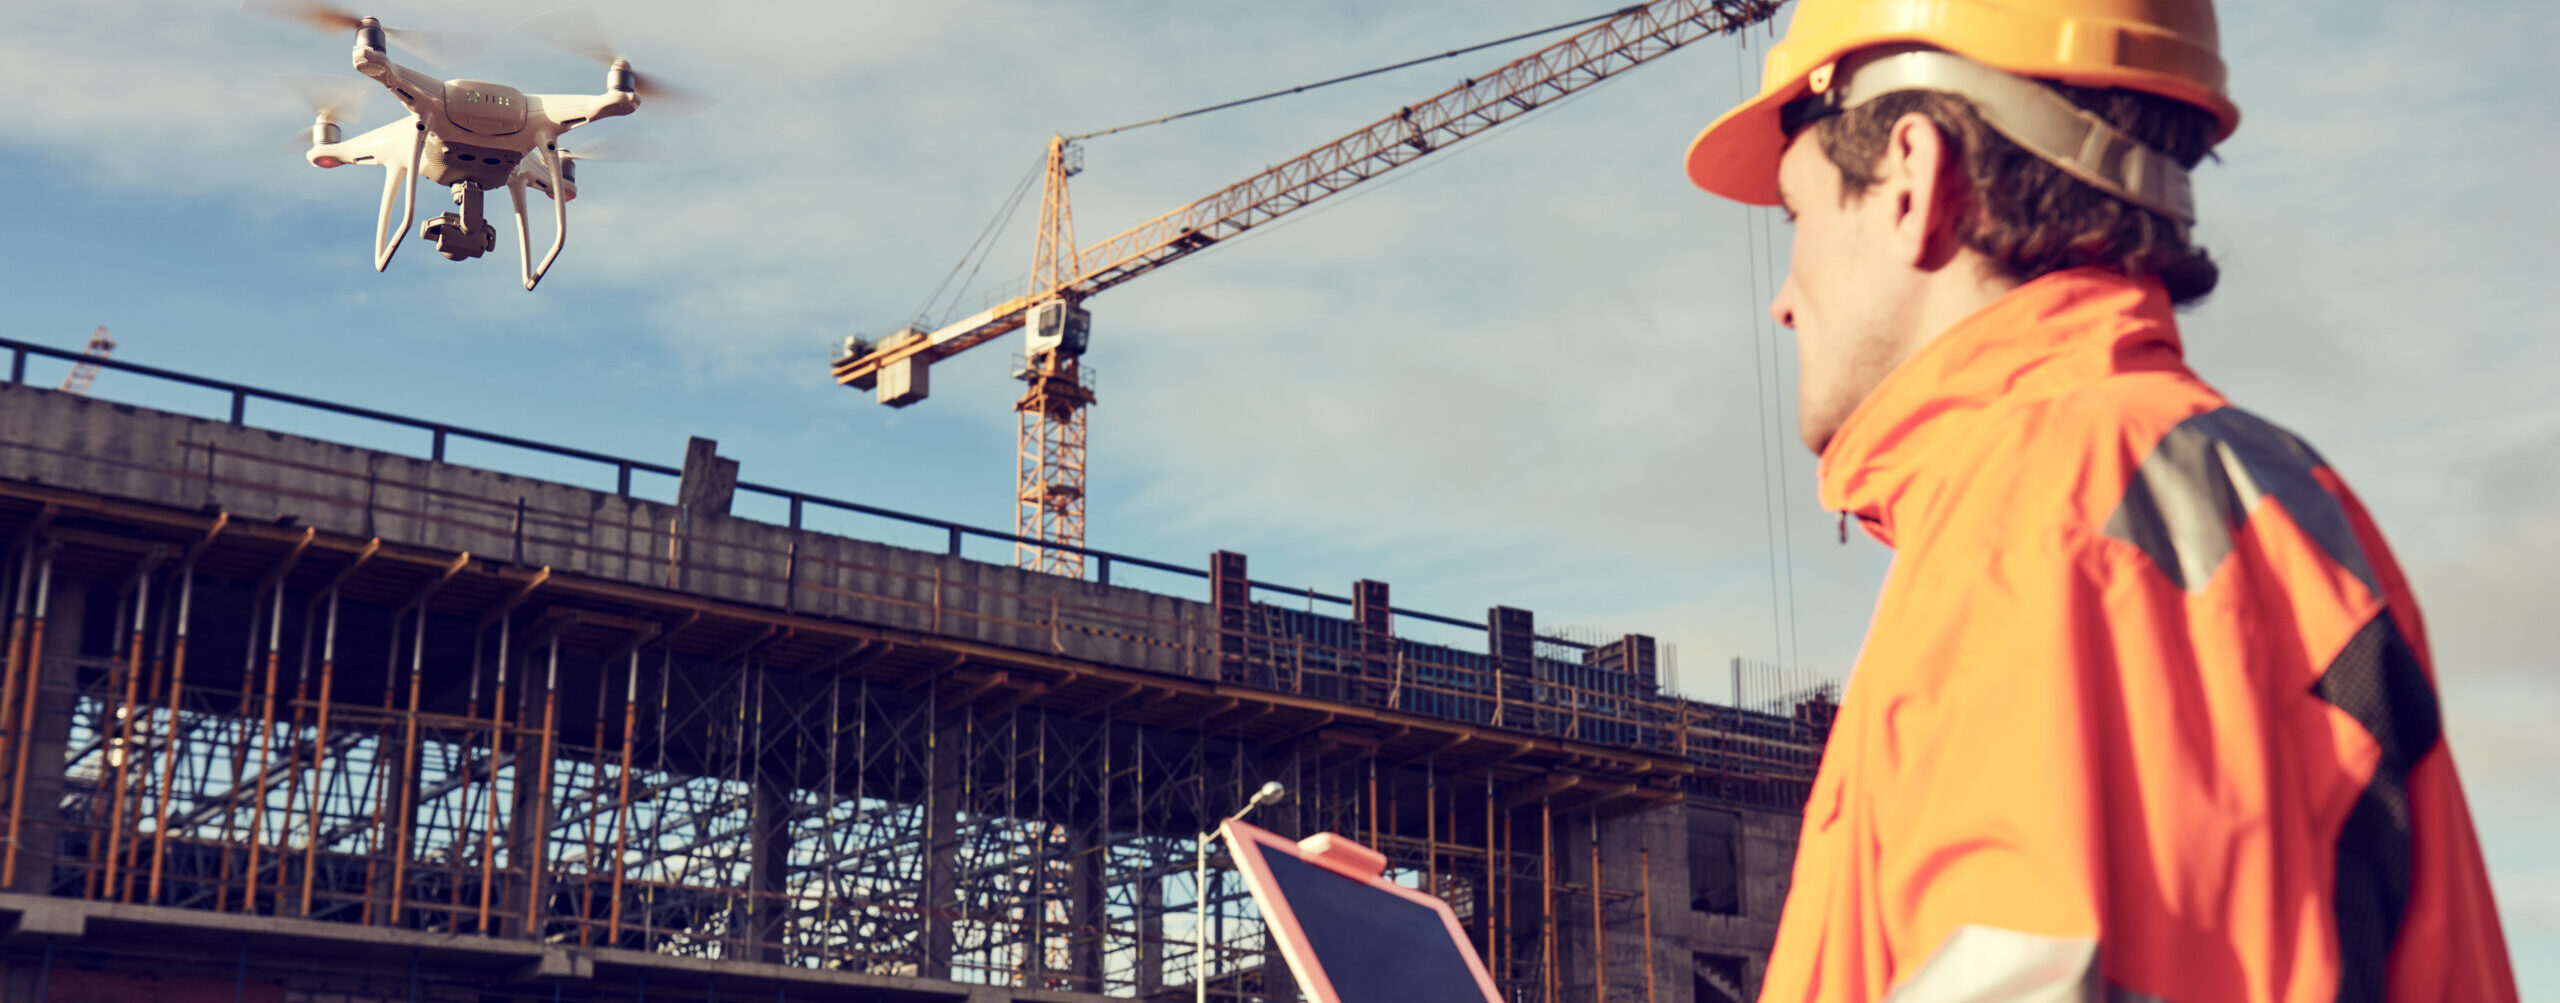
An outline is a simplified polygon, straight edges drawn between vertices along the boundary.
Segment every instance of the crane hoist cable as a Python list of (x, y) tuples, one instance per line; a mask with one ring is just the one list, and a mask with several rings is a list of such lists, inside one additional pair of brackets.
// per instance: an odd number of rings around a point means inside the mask
[(1625, 15), (1641, 8), (1641, 3), (1614, 10), (1432, 55), (1415, 58), (1376, 68), (1141, 121), (1065, 137), (1071, 142), (1124, 132), (1301, 93), (1483, 50)]
[[(969, 246), (954, 267), (911, 314), (911, 322), (920, 326), (931, 320), (937, 323), (933, 308), (947, 289), (952, 293), (953, 310), (964, 295), (995, 246), (993, 238), (1001, 234), (1027, 195), (1045, 165), (1045, 157), (1035, 158), (985, 227)], [(950, 287), (964, 269), (969, 273), (956, 290)]]
[[(1792, 559), (1791, 500), (1785, 431), (1785, 387), (1780, 338), (1775, 321), (1759, 306), (1775, 296), (1781, 281), (1774, 253), (1775, 238), (1769, 210), (1758, 206), (1745, 208), (1746, 259), (1752, 288), (1751, 331), (1763, 485), (1764, 531), (1768, 553), (1772, 608), (1773, 660), (1778, 666), (1802, 665), (1795, 594), (1795, 566)], [(1746, 96), (1752, 92), (1751, 68), (1758, 64), (1748, 32), (1738, 38), (1736, 65), (1738, 84)]]
[[(1637, 4), (1426, 56), (1418, 57), (1362, 71), (1114, 127), (1065, 137), (1069, 143), (1143, 128), (1311, 91), (1534, 38), (1628, 14), (1643, 5)], [(959, 262), (912, 315), (915, 326), (945, 322), (973, 284), (986, 255), (994, 246), (987, 241), (1006, 227), (1041, 169), (1041, 163), (1036, 160)], [(957, 289), (950, 289), (953, 304), (939, 317), (931, 307), (964, 269), (969, 273)]]

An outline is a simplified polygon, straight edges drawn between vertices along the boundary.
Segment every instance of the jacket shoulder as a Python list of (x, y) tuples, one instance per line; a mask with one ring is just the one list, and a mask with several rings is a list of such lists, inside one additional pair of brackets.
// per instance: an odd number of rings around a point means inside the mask
[(2188, 373), (2148, 372), (2120, 374), (2085, 384), (2060, 395), (2017, 401), (2003, 415), (1982, 425), (1986, 433), (1974, 441), (1969, 472), (1951, 487), (1948, 515), (2014, 545), (2040, 536), (2048, 546), (2080, 551), (2104, 536), (2161, 445), (2188, 437), (2177, 430), (2190, 425), (2212, 438), (2226, 433), (2221, 420), (2202, 417), (2231, 409), (2226, 400)]
[(2378, 592), (2374, 571), (2361, 543), (2346, 486), (2316, 449), (2295, 433), (2229, 401), (2186, 374), (2130, 374), (2098, 383), (2053, 402), (2048, 422), (2055, 439), (2046, 452), (2077, 453), (2073, 522), (2097, 536), (2132, 546), (2180, 589), (2198, 589), (2231, 554), (2239, 535), (2269, 500), (2335, 565)]

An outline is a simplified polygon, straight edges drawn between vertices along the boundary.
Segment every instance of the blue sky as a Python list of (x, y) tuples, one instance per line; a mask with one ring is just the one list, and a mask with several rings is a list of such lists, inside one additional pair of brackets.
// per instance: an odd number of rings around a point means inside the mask
[[(1053, 131), (1085, 131), (1406, 58), (1597, 11), (1560, 0), (1398, 3), (759, 3), (715, 14), (666, 0), (604, 6), (635, 62), (721, 99), (691, 117), (641, 113), (579, 134), (647, 133), (666, 162), (586, 165), (566, 255), (538, 293), (518, 290), (509, 257), (446, 263), (413, 237), (386, 275), (368, 267), (378, 172), (313, 169), (282, 144), (308, 121), (279, 75), (347, 73), (347, 41), (209, 3), (138, 0), (0, 13), (0, 185), (12, 198), (0, 333), (70, 347), (106, 323), (130, 360), (672, 464), (688, 434), (717, 438), (750, 479), (994, 527), (1011, 521), (1011, 343), (938, 366), (931, 401), (897, 412), (827, 382), (824, 361), (842, 335), (895, 329), (943, 277)], [(1342, 592), (1358, 577), (1392, 582), (1398, 604), (1469, 617), (1495, 602), (1537, 610), (1541, 624), (1651, 632), (1674, 642), (1699, 696), (1733, 654), (1846, 673), (1889, 555), (1858, 535), (1842, 546), (1814, 500), (1811, 461), (1792, 440), (1792, 347), (1760, 317), (1786, 228), (1688, 189), (1677, 165), (1686, 138), (1757, 75), (1733, 40), (1688, 49), (1272, 228), (1096, 298), (1090, 538), (1097, 546), (1196, 565), (1222, 547), (1251, 554), (1255, 577)], [(2560, 406), (2547, 388), (2560, 356), (2544, 288), (2560, 207), (2535, 187), (2560, 159), (2560, 84), (2541, 72), (2560, 14), (2527, 0), (2436, 6), (2227, 4), (2224, 42), (2245, 123), (2198, 180), (2202, 239), (2224, 263), (2223, 289), (2184, 322), (2196, 366), (2243, 404), (2308, 437), (2356, 486), (2391, 536), (2427, 610), (2449, 721), (2528, 996), (2560, 994), (2560, 801), (2549, 778), (2560, 697), (2547, 669), (2560, 637), (2547, 605), (2560, 591)], [(1530, 48), (1534, 43), (1091, 143), (1072, 191), (1087, 244), (1348, 131)], [(550, 92), (598, 89), (594, 66), (504, 37), (441, 71)], [(502, 31), (525, 9), (486, 0), (376, 8), (393, 25)], [(419, 451), (417, 436), (271, 408), (252, 420), (338, 439)], [(221, 403), (108, 373), (96, 395), (208, 411)], [(1027, 210), (981, 273), (981, 290), (1028, 268)], [(455, 460), (602, 482), (608, 475), (457, 445)], [(355, 128), (387, 121), (394, 104), (378, 95)]]

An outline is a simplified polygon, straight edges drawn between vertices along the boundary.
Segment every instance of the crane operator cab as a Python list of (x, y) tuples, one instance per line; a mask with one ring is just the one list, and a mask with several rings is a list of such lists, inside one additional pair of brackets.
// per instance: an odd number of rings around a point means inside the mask
[(1227, 821), (1220, 831), (1268, 929), (1306, 998), (1317, 1003), (1500, 1003), (1489, 975), (1451, 908), (1438, 898), (1384, 879), (1385, 858), (1378, 852), (1330, 832), (1294, 842), (1241, 821)]

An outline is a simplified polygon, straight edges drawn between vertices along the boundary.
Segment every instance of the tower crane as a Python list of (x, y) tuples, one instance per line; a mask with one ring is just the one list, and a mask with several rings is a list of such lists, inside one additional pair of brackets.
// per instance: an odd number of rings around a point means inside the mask
[(1095, 400), (1079, 366), (1092, 328), (1084, 300), (1512, 120), (1710, 35), (1731, 33), (1772, 18), (1783, 0), (1653, 0), (1629, 7), (1555, 44), (1395, 112), (1359, 130), (1088, 247), (1076, 246), (1069, 209), (1067, 180), (1081, 165), (1075, 138), (1054, 135), (1049, 142), (1030, 279), (1025, 293), (930, 332), (909, 326), (873, 342), (849, 337), (831, 371), (837, 383), (875, 392), (880, 403), (902, 408), (929, 396), (931, 364), (1019, 329), (1028, 329), (1024, 364), (1015, 376), (1027, 384), (1018, 403), (1016, 534), (1035, 543), (1017, 542), (1016, 565), (1077, 578), (1083, 574), (1086, 410)]
[(107, 327), (101, 325), (96, 328), (86, 345), (82, 355), (59, 388), (63, 392), (84, 396), (100, 370), (100, 363), (111, 354), (116, 344), (109, 336)]

